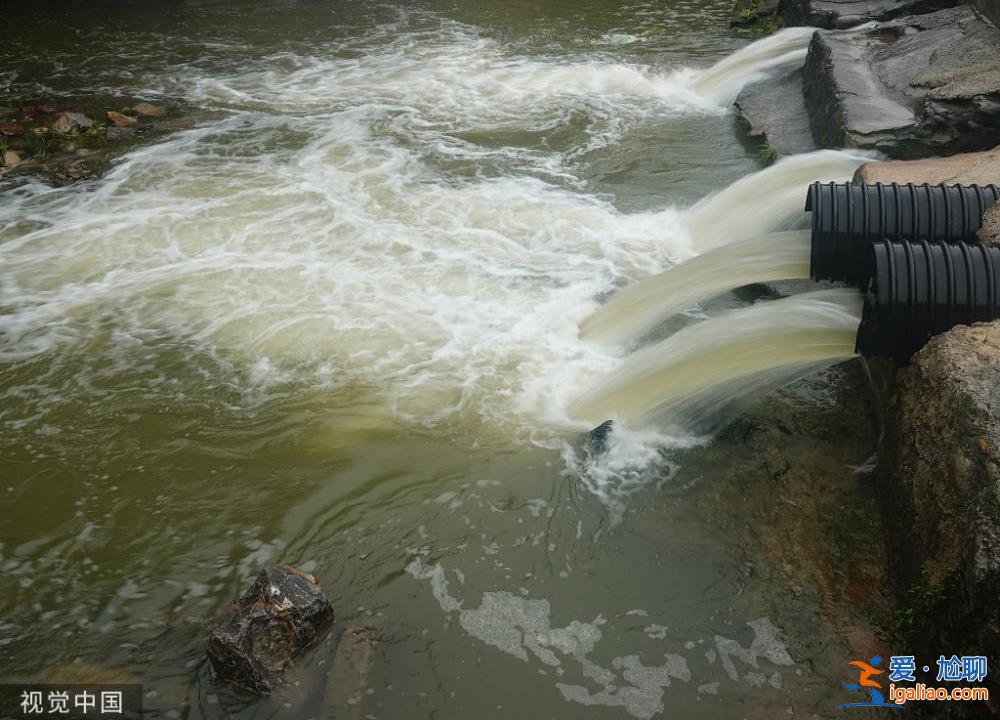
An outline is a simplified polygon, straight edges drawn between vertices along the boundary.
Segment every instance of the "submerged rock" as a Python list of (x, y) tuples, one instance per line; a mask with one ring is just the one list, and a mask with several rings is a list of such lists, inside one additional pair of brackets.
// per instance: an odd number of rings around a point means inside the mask
[(349, 625), (344, 631), (339, 641), (328, 682), (327, 693), (329, 704), (356, 720), (362, 716), (364, 699), (368, 688), (369, 678), (375, 659), (375, 651), (383, 639), (383, 629), (371, 623), (357, 622)]
[(107, 111), (106, 115), (109, 121), (115, 126), (123, 128), (134, 127), (138, 124), (138, 119), (115, 111)]
[(68, 185), (83, 180), (94, 179), (98, 174), (98, 168), (90, 162), (81, 160), (71, 160), (67, 159), (50, 164), (47, 174), (49, 181), (56, 186)]
[(224, 620), (212, 633), (209, 640), (209, 658), (219, 677), (241, 688), (258, 693), (270, 693), (281, 683), (282, 672), (334, 621), (334, 611), (313, 576), (294, 567), (281, 565), (265, 567), (247, 590), (230, 609)]
[(166, 114), (166, 109), (160, 106), (157, 106), (147, 102), (139, 102), (131, 109), (138, 115), (142, 117), (161, 117)]
[(586, 441), (586, 447), (591, 454), (598, 455), (604, 453), (609, 447), (610, 437), (614, 430), (614, 425), (612, 420), (607, 420), (589, 432)]
[(926, 13), (949, 7), (955, 6), (959, 0), (781, 0), (781, 11), (788, 25), (814, 26), (824, 28), (845, 28), (872, 21), (884, 21), (907, 15)]
[(804, 90), (814, 138), (819, 146), (877, 149), (893, 157), (908, 158), (988, 149), (996, 145), (1000, 114), (1000, 31), (970, 7), (964, 5), (924, 15), (911, 16), (859, 32), (817, 32), (811, 42), (805, 66)]
[[(16, 166), (16, 182), (24, 182), (32, 174), (42, 181), (58, 186), (99, 177), (109, 168), (115, 155), (130, 150), (139, 142), (153, 141), (172, 131), (184, 129), (220, 116), (217, 112), (206, 112), (193, 116), (167, 117), (167, 108), (130, 97), (78, 96), (60, 98), (58, 102), (47, 102), (42, 99), (13, 108), (0, 105), (0, 168), (5, 173)], [(123, 112), (109, 111), (106, 107), (129, 108)], [(4, 163), (3, 152), (14, 152)], [(96, 121), (106, 117), (107, 123)], [(184, 108), (177, 106), (178, 114)]]
[(127, 127), (109, 126), (106, 130), (106, 138), (110, 141), (120, 141), (134, 136), (136, 132), (136, 128), (132, 127)]
[[(996, 657), (1000, 654), (1000, 478), (1000, 322), (957, 327), (931, 339), (898, 376), (895, 417), (879, 483), (896, 558), (896, 573), (902, 596), (901, 633), (914, 643), (910, 649), (935, 657), (941, 652)], [(956, 703), (955, 717), (981, 717), (984, 710), (978, 703)]]
[(53, 130), (65, 134), (73, 134), (90, 128), (94, 125), (94, 121), (82, 113), (74, 112), (63, 112), (55, 121), (51, 126)]
[(732, 10), (731, 25), (738, 27), (747, 27), (763, 20), (769, 20), (777, 17), (779, 13), (780, 0), (734, 0)]
[(24, 124), (20, 122), (2, 122), (0, 125), (0, 135), (9, 136), (18, 136), (22, 135), (26, 132), (26, 128)]

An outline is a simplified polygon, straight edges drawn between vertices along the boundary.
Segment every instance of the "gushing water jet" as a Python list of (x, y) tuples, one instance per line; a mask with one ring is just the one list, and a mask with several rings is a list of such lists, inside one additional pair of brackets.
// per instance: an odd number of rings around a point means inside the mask
[(815, 29), (807, 27), (795, 27), (781, 30), (770, 36), (752, 43), (727, 57), (698, 75), (693, 86), (696, 92), (723, 105), (730, 105), (744, 85), (761, 79), (770, 73), (801, 67), (805, 59), (809, 43)]
[(596, 424), (615, 417), (632, 428), (655, 419), (684, 423), (694, 412), (700, 420), (709, 417), (717, 410), (732, 404), (736, 399), (767, 388), (778, 387), (801, 374), (855, 356), (855, 338), (861, 318), (862, 304), (860, 295), (853, 289), (837, 289), (808, 293), (736, 310), (685, 328), (662, 341), (630, 356), (614, 373), (571, 405), (571, 415)]
[(721, 191), (699, 201), (687, 212), (687, 222), (693, 249), (700, 252), (728, 243), (760, 236), (770, 232), (791, 228), (803, 220), (801, 199), (807, 188), (819, 178), (828, 181), (847, 181), (862, 163), (872, 159), (873, 154), (860, 151), (834, 150), (821, 150), (783, 158), (770, 167), (739, 179)]
[(804, 279), (809, 277), (809, 232), (805, 230), (774, 233), (749, 240), (723, 245), (623, 289), (580, 324), (580, 338), (608, 343), (630, 343), (638, 340), (675, 313), (733, 288), (755, 283), (789, 279)]

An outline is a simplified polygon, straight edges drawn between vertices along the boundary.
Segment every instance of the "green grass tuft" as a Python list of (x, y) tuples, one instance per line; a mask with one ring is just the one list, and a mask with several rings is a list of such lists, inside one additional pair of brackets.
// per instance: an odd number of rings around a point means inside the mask
[(760, 147), (755, 154), (755, 160), (762, 166), (766, 167), (771, 165), (778, 159), (778, 152), (774, 147), (766, 143)]

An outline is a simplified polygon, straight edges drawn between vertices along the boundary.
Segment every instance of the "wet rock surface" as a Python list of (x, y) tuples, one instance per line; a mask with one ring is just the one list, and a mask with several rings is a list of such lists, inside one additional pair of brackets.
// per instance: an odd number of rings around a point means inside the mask
[[(957, 327), (934, 338), (912, 358), (911, 364), (899, 373), (890, 414), (888, 446), (880, 463), (879, 488), (894, 556), (894, 580), (901, 602), (897, 630), (915, 652), (935, 657), (942, 652), (997, 657), (1000, 648), (1000, 468), (1000, 322)], [(975, 703), (950, 703), (947, 717), (982, 717), (988, 713)]]
[(94, 123), (92, 119), (81, 113), (73, 112), (63, 112), (55, 121), (51, 126), (51, 129), (57, 132), (68, 134), (85, 131), (93, 127)]
[(300, 720), (305, 717), (317, 717), (317, 708), (325, 708), (329, 717), (348, 720), (359, 720), (372, 712), (371, 676), (375, 670), (380, 648), (391, 634), (395, 622), (369, 615), (332, 626), (310, 649), (308, 662), (293, 663), (285, 669), (280, 683), (269, 693), (263, 696), (250, 696), (238, 691), (222, 691), (210, 677), (200, 691), (200, 702), (213, 702), (209, 697), (215, 697), (229, 715), (238, 716), (250, 706), (262, 708), (260, 716), (278, 720)]
[(290, 566), (270, 566), (262, 570), (248, 589), (229, 610), (224, 620), (212, 633), (209, 640), (209, 658), (218, 676), (231, 684), (255, 693), (269, 693), (281, 684), (283, 671), (330, 626), (334, 619), (334, 611), (313, 576)]
[(327, 683), (327, 694), (330, 705), (339, 709), (354, 720), (360, 719), (365, 711), (363, 703), (369, 683), (369, 677), (374, 664), (376, 651), (384, 638), (384, 628), (372, 622), (359, 622), (350, 623), (345, 629), (338, 642), (336, 653)]
[(817, 148), (813, 140), (803, 95), (803, 73), (799, 70), (781, 77), (754, 84), (740, 93), (734, 104), (737, 117), (748, 137), (772, 147), (781, 156), (812, 151)]
[(139, 117), (161, 117), (166, 115), (166, 108), (146, 102), (138, 102), (132, 109)]
[(1000, 186), (1000, 144), (991, 150), (973, 153), (962, 153), (946, 157), (938, 157), (907, 161), (895, 160), (873, 162), (864, 164), (857, 170), (853, 179), (857, 182), (873, 183), (880, 182), (886, 184), (890, 183), (939, 184), (985, 185), (992, 184)]
[(872, 21), (884, 21), (908, 15), (926, 13), (957, 5), (959, 0), (781, 0), (781, 12), (788, 25), (814, 26), (828, 29), (849, 27)]
[(811, 43), (805, 66), (804, 89), (814, 139), (822, 147), (854, 147), (879, 150), (896, 159), (990, 149), (996, 144), (1000, 122), (1000, 31), (969, 6), (961, 6), (883, 23), (872, 29), (844, 32), (817, 32)]

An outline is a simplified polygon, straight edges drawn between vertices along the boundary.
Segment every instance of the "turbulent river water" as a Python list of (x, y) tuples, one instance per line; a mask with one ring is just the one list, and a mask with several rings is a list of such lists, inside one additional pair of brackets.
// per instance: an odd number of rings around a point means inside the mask
[[(808, 606), (790, 621), (772, 587), (747, 577), (739, 534), (696, 494), (670, 482), (679, 468), (699, 480), (703, 436), (639, 425), (596, 464), (577, 441), (595, 418), (573, 416), (573, 402), (622, 365), (621, 350), (579, 338), (579, 326), (614, 291), (715, 246), (787, 228), (802, 207), (801, 182), (849, 175), (859, 158), (835, 153), (787, 165), (704, 200), (760, 168), (738, 138), (728, 104), (742, 85), (801, 61), (809, 31), (790, 31), (751, 51), (727, 33), (729, 1), (535, 2), (112, 3), (106, 14), (80, 4), (22, 31), (0, 50), (0, 79), (10, 94), (127, 94), (185, 109), (197, 125), (124, 155), (99, 181), (58, 189), (7, 178), (0, 187), (0, 569), (0, 676), (32, 679), (67, 666), (100, 668), (143, 680), (150, 717), (380, 717), (743, 718), (825, 707), (831, 665), (842, 658), (836, 635)], [(203, 659), (206, 634), (259, 566), (279, 560), (314, 571), (336, 606), (339, 622), (377, 623), (384, 639), (359, 690), (323, 687), (333, 651), (321, 646), (303, 672), (301, 696), (241, 705), (214, 685)], [(710, 314), (747, 304), (728, 294), (705, 308)], [(850, 356), (850, 333), (837, 316), (837, 352)], [(820, 646), (795, 639), (809, 634), (831, 638)]]

